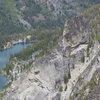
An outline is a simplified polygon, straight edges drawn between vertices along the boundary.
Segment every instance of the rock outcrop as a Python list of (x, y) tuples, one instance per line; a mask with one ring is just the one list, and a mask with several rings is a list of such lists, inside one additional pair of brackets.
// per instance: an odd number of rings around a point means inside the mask
[(64, 33), (63, 34), (65, 45), (66, 47), (66, 45), (70, 45), (71, 47), (75, 47), (81, 44), (84, 44), (88, 42), (88, 39), (90, 35), (91, 31), (90, 29), (87, 21), (84, 17), (80, 16), (81, 17), (75, 17), (73, 21), (73, 19), (68, 21), (65, 25)]

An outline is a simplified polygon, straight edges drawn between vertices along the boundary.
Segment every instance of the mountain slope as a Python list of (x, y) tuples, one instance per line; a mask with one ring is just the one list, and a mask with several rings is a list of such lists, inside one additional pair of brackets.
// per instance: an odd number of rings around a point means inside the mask
[[(100, 17), (100, 5), (97, 5), (93, 7), (84, 12), (83, 14), (70, 20), (65, 23), (63, 34), (60, 38), (57, 45), (51, 50), (46, 53), (46, 55), (44, 52), (44, 56), (37, 59), (37, 55), (39, 55), (39, 52), (33, 52), (32, 57), (28, 60), (24, 61), (24, 63), (24, 64), (29, 63), (28, 68), (29, 66), (29, 70), (24, 71), (26, 72), (21, 73), (21, 67), (24, 67), (23, 62), (23, 61), (16, 61), (13, 57), (13, 60), (11, 60), (13, 69), (12, 70), (13, 73), (9, 74), (13, 77), (18, 77), (14, 79), (13, 80), (11, 86), (6, 90), (5, 88), (4, 91), (5, 94), (5, 90), (7, 94), (4, 96), (4, 100), (11, 100), (15, 99), (22, 100), (70, 100), (93, 100), (89, 97), (93, 94), (92, 90), (96, 90), (98, 92), (95, 92), (95, 96), (99, 94), (100, 94), (100, 93), (97, 88), (98, 86), (99, 88), (100, 81), (100, 77), (99, 73), (100, 67), (100, 47), (99, 32), (95, 33), (94, 34), (94, 29), (100, 30), (99, 24), (100, 25), (98, 18), (99, 15)], [(37, 51), (41, 51), (41, 48), (36, 48)], [(93, 24), (91, 26), (91, 22), (95, 23), (94, 27)], [(34, 62), (30, 63), (30, 59)], [(96, 14), (94, 17), (94, 13)], [(43, 45), (44, 47), (45, 49), (45, 45)], [(95, 100), (97, 99), (98, 100), (96, 97)], [(34, 61), (35, 58), (35, 63)], [(95, 77), (93, 76), (96, 75)]]
[(80, 12), (84, 11), (86, 9), (95, 4), (100, 3), (100, 0), (97, 1), (99, 2), (97, 2), (93, 0), (92, 1), (90, 0), (82, 0), (84, 1), (78, 0), (23, 0), (17, 4), (19, 10), (21, 10), (21, 13), (24, 19), (28, 21), (33, 27), (34, 28), (48, 28), (63, 27), (63, 25), (65, 21), (66, 20), (74, 16), (76, 16), (80, 14)]
[[(89, 25), (91, 29), (92, 45), (92, 48), (88, 48), (91, 47), (91, 46), (88, 46), (88, 47), (87, 51), (90, 56), (90, 53), (94, 54), (90, 51), (93, 51), (90, 49), (93, 49), (94, 44), (96, 47), (94, 48), (96, 51), (94, 59), (93, 58), (92, 63), (89, 64), (89, 66), (79, 78), (79, 79), (75, 87), (73, 88), (71, 100), (73, 100), (75, 98), (76, 98), (75, 100), (77, 100), (78, 97), (78, 100), (91, 100), (89, 99), (94, 100), (98, 100), (100, 99), (99, 94), (100, 96), (99, 86), (100, 88), (100, 68), (99, 64), (100, 66), (99, 62), (100, 64), (99, 58), (100, 60), (100, 46), (99, 48), (100, 43), (99, 45), (100, 42), (100, 30), (99, 32), (100, 28), (99, 26), (100, 24), (100, 19), (99, 21), (100, 15), (100, 6), (99, 4), (87, 10), (83, 13), (83, 17), (84, 15), (87, 19), (89, 23)], [(95, 39), (99, 41), (99, 42), (99, 43), (96, 41), (94, 41)], [(80, 86), (82, 88), (77, 88)], [(91, 45), (91, 42), (90, 43)]]
[(100, 0), (66, 0), (8, 0), (0, 0), (0, 34), (5, 35), (3, 34), (8, 34), (19, 33), (23, 32), (28, 29), (38, 29), (43, 28), (41, 29), (50, 28), (48, 29), (52, 28), (63, 27), (64, 21), (74, 16), (76, 16), (80, 14), (83, 11), (89, 7), (95, 4), (100, 3)]

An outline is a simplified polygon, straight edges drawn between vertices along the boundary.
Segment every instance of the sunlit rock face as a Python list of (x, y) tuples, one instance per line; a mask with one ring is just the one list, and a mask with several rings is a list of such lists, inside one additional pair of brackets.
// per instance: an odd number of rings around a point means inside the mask
[(80, 44), (87, 43), (88, 41), (89, 36), (91, 32), (90, 28), (87, 21), (84, 17), (80, 16), (81, 17), (75, 17), (73, 21), (73, 19), (66, 22), (65, 24), (65, 28), (63, 33), (64, 41), (65, 45), (70, 45), (68, 46), (74, 47)]
[(76, 17), (66, 22), (65, 25), (63, 33), (63, 45), (65, 49), (64, 52), (64, 56), (69, 57), (72, 49), (77, 47), (82, 44), (87, 44), (89, 39), (90, 33), (91, 35), (91, 30), (89, 26), (88, 21), (82, 16), (78, 17)]

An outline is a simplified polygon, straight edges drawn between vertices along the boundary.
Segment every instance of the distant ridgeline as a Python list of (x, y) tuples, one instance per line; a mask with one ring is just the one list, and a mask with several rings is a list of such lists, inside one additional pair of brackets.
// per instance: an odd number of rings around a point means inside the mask
[(72, 1), (66, 0), (55, 0), (55, 2), (52, 0), (51, 1), (47, 0), (0, 0), (0, 35), (9, 34), (25, 32), (23, 31), (27, 30), (27, 24), (29, 24), (34, 30), (34, 28), (37, 29), (43, 28), (41, 29), (48, 28), (54, 28), (63, 27), (65, 20), (77, 15), (82, 11), (90, 6), (95, 4), (100, 3), (100, 0), (70, 0)]

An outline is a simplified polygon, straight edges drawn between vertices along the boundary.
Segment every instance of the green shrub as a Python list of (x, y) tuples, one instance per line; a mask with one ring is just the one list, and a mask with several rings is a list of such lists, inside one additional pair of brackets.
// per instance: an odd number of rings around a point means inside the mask
[(2, 91), (0, 91), (0, 100), (3, 100), (4, 95), (5, 96), (7, 91), (6, 91), (8, 87), (10, 87), (12, 83), (10, 82), (8, 83), (3, 87)]
[(89, 38), (87, 50), (87, 55), (89, 53), (89, 49), (92, 47), (93, 43), (93, 42), (90, 38), (89, 36)]
[(72, 67), (73, 67), (74, 70), (75, 66), (74, 63)]
[(67, 86), (66, 84), (65, 91), (67, 90)]
[(96, 34), (96, 37), (99, 42), (100, 42), (100, 34)]
[(72, 78), (71, 77), (70, 70), (68, 74), (68, 79)]
[(69, 71), (68, 75), (64, 75), (64, 83), (67, 84), (69, 79), (71, 78), (70, 71)]
[(66, 74), (64, 77), (64, 83), (67, 84), (68, 80), (68, 76)]
[(63, 87), (62, 86), (59, 88), (59, 92), (62, 92), (63, 91)]
[(91, 35), (92, 39), (94, 39), (95, 38), (95, 34), (93, 32)]
[(96, 85), (96, 80), (97, 82), (96, 77), (94, 74), (90, 82), (89, 83), (89, 91), (93, 90)]
[(84, 53), (81, 58), (81, 62), (84, 63), (85, 62), (85, 58)]

